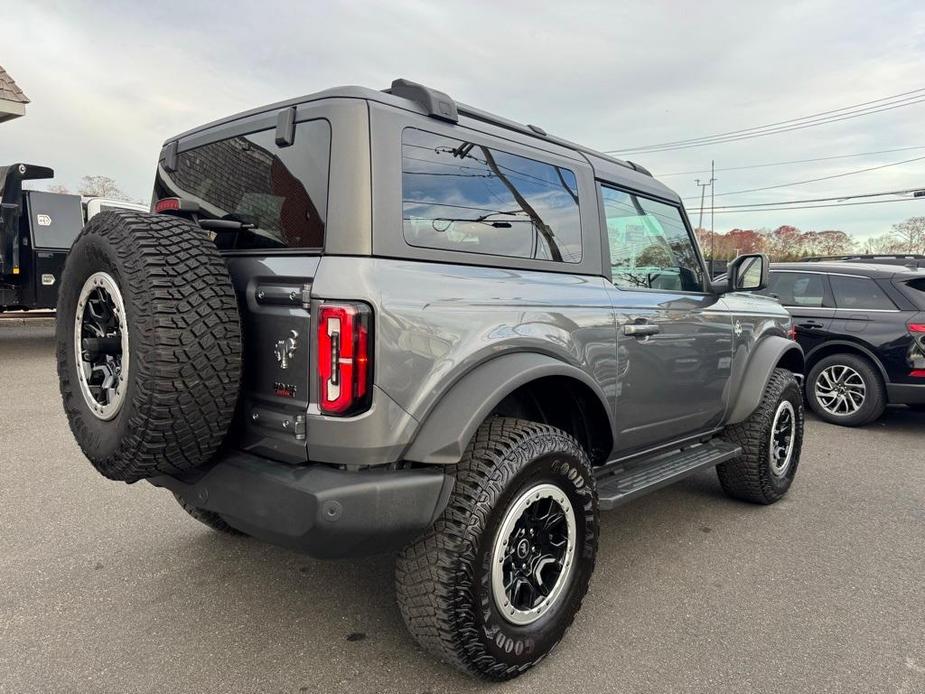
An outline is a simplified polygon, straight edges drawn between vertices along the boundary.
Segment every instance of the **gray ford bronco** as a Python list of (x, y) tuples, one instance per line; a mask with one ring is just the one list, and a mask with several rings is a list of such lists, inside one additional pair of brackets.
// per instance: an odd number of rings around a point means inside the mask
[(459, 103), (441, 92), (399, 79), (387, 90), (337, 88), (236, 115), (170, 138), (159, 156), (151, 212), (109, 211), (90, 219), (67, 258), (58, 306), (57, 357), (64, 408), (80, 448), (103, 476), (130, 483), (142, 480), (170, 491), (190, 516), (219, 531), (251, 536), (326, 559), (395, 551), (399, 611), (422, 648), (470, 673), (496, 680), (514, 677), (537, 663), (556, 646), (578, 611), (594, 570), (599, 514), (706, 467), (716, 467), (722, 488), (733, 498), (771, 504), (787, 493), (798, 467), (802, 439), (801, 350), (792, 338), (790, 317), (775, 300), (750, 293), (767, 283), (768, 259), (756, 254), (735, 259), (722, 283), (711, 282), (680, 199), (643, 168)]

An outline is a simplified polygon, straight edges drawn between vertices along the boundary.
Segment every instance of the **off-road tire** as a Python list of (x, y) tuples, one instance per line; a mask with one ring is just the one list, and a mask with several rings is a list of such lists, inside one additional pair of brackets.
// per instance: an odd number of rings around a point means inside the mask
[[(803, 436), (804, 416), (802, 395), (799, 384), (792, 372), (778, 368), (773, 371), (758, 407), (749, 418), (740, 423), (727, 428), (725, 435), (728, 440), (741, 446), (743, 452), (738, 458), (717, 466), (717, 472), (722, 488), (730, 497), (758, 504), (771, 504), (782, 498), (791, 486), (799, 464)], [(786, 400), (792, 406), (795, 417), (795, 438), (790, 463), (784, 474), (779, 476), (772, 473), (771, 458), (771, 430), (778, 407)]]
[[(807, 404), (816, 416), (829, 423), (851, 427), (863, 426), (879, 418), (886, 408), (887, 398), (883, 379), (876, 366), (867, 359), (853, 354), (841, 353), (825, 357), (813, 366), (808, 375), (805, 388)], [(818, 401), (815, 392), (816, 382), (822, 372), (833, 365), (845, 365), (856, 371), (864, 381), (865, 389), (864, 401), (857, 411), (848, 415), (835, 415), (825, 410)]]
[(185, 501), (179, 494), (174, 494), (174, 496), (181, 507), (194, 519), (214, 530), (233, 536), (245, 536), (246, 534), (229, 525), (219, 514), (194, 506)]
[[(67, 259), (58, 296), (56, 337), (60, 390), (70, 427), (82, 451), (101, 474), (111, 479), (132, 482), (160, 474), (176, 475), (200, 466), (215, 454), (230, 427), (239, 390), (241, 367), (241, 337), (237, 303), (228, 272), (216, 247), (202, 229), (176, 217), (128, 211), (110, 211), (94, 216), (75, 241)], [(83, 286), (94, 273), (106, 273), (116, 284), (125, 306), (129, 360), (122, 406), (112, 419), (104, 420), (93, 414), (79, 384), (74, 336), (77, 306)]]
[[(454, 472), (456, 484), (445, 511), (428, 533), (404, 549), (397, 560), (396, 577), (398, 605), (409, 631), (423, 648), (440, 659), (467, 672), (491, 680), (505, 680), (517, 676), (542, 660), (558, 643), (580, 609), (594, 567), (598, 537), (598, 506), (594, 480), (587, 454), (573, 437), (551, 426), (516, 419), (496, 417), (483, 423)], [(539, 483), (551, 483), (564, 492), (575, 514), (577, 532), (572, 570), (559, 597), (537, 621), (526, 625), (514, 625), (501, 616), (493, 596), (489, 564), (503, 518), (516, 499)]]

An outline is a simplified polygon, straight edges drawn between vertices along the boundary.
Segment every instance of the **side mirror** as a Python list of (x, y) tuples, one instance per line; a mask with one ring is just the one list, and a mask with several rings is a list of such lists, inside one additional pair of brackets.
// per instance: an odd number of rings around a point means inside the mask
[(763, 254), (750, 254), (739, 256), (729, 263), (725, 280), (718, 280), (712, 284), (714, 292), (720, 294), (729, 292), (748, 291), (760, 291), (768, 286), (769, 276), (769, 258)]

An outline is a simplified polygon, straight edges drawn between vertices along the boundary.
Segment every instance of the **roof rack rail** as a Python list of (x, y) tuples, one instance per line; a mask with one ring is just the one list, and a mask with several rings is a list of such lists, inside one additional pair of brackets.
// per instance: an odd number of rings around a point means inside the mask
[(456, 102), (445, 93), (405, 79), (394, 79), (389, 90), (384, 91), (398, 97), (413, 101), (424, 109), (429, 116), (454, 123), (458, 123), (458, 112)]
[(429, 116), (458, 124), (459, 114), (503, 128), (535, 137), (540, 137), (549, 142), (580, 152), (600, 158), (651, 177), (651, 172), (639, 164), (628, 162), (560, 138), (549, 136), (543, 128), (535, 125), (525, 125), (455, 101), (445, 93), (402, 78), (393, 80), (391, 87), (382, 92), (412, 101), (424, 109)]
[(852, 254), (825, 256), (812, 256), (803, 258), (798, 262), (817, 262), (831, 260), (865, 260), (888, 259), (905, 259), (914, 260), (925, 259), (925, 255), (913, 253), (898, 254), (883, 253), (879, 254)]

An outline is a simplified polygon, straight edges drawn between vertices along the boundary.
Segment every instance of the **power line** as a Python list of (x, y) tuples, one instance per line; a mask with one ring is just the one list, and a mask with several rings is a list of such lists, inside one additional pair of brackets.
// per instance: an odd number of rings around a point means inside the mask
[[(925, 156), (923, 156), (897, 162), (859, 169), (821, 177), (755, 188), (732, 191), (716, 194), (716, 196), (726, 196), (782, 188), (838, 178), (891, 167), (918, 161), (925, 160)], [(694, 199), (698, 196), (688, 196), (682, 199)]]
[(831, 197), (776, 201), (772, 202), (752, 203), (736, 205), (724, 205), (716, 206), (715, 209), (736, 209), (771, 206), (838, 201), (842, 201), (863, 198), (878, 197), (890, 195), (905, 195), (921, 191), (925, 188), (908, 188), (902, 190), (878, 192), (849, 194)]
[[(880, 154), (904, 151), (925, 149), (925, 145), (921, 146), (914, 146), (904, 147), (868, 152), (856, 153), (787, 161), (762, 163), (714, 169), (718, 172), (725, 171), (732, 171), (780, 166), (794, 164), (809, 163), (864, 156), (870, 156)], [(656, 174), (658, 178), (683, 175), (690, 175), (708, 173), (711, 171), (706, 169), (703, 170), (697, 170)]]
[(626, 156), (679, 150), (711, 145), (721, 144), (755, 138), (797, 130), (851, 119), (862, 116), (891, 110), (902, 107), (925, 102), (925, 97), (912, 102), (868, 111), (862, 113), (829, 119), (816, 123), (810, 123), (760, 132), (754, 134), (728, 138), (683, 146), (625, 152)]
[[(632, 154), (673, 150), (719, 144), (822, 125), (913, 105), (925, 101), (924, 89), (917, 89), (909, 92), (819, 113), (760, 126), (695, 138), (619, 149), (605, 150), (605, 153)], [(916, 96), (906, 96), (912, 94)]]
[(832, 208), (862, 205), (894, 203), (917, 201), (921, 202), (923, 198), (906, 198), (908, 199), (886, 200), (877, 200), (838, 204), (827, 204), (792, 207), (763, 208), (749, 209), (716, 209), (715, 214), (725, 214), (755, 212), (786, 211), (823, 208)]
[(861, 112), (872, 111), (883, 107), (921, 98), (925, 88), (921, 88), (895, 95), (796, 118), (738, 130), (728, 131), (712, 135), (673, 141), (636, 146), (620, 150), (610, 150), (605, 153), (633, 152), (637, 151), (655, 149), (700, 143), (742, 135), (750, 135), (757, 132), (800, 124), (808, 122), (815, 123), (850, 114), (856, 114), (865, 115)]

